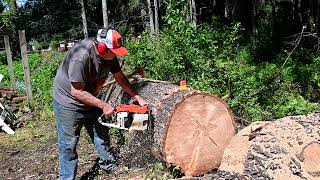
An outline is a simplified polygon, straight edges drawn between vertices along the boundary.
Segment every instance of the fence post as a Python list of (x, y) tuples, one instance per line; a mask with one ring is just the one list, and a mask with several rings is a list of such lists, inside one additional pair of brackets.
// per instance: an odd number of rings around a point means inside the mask
[(20, 45), (22, 61), (24, 69), (24, 76), (26, 87), (26, 91), (28, 99), (29, 104), (32, 108), (34, 104), (33, 105), (32, 89), (31, 85), (30, 70), (28, 61), (27, 48), (25, 33), (25, 30), (19, 30), (19, 35)]
[(8, 67), (9, 74), (11, 85), (13, 89), (16, 89), (16, 84), (14, 74), (12, 58), (12, 54), (10, 46), (9, 36), (8, 35), (4, 35), (4, 39), (6, 52)]

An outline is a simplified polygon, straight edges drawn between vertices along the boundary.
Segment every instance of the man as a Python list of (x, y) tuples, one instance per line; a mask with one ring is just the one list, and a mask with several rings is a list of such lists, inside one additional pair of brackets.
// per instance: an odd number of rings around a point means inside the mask
[(103, 113), (107, 116), (111, 116), (115, 109), (109, 104), (95, 97), (95, 96), (105, 81), (110, 71), (119, 85), (142, 106), (147, 104), (145, 100), (139, 96), (137, 92), (131, 86), (121, 70), (116, 56), (125, 56), (129, 51), (123, 47), (123, 42), (120, 34), (113, 30), (109, 30), (99, 29), (96, 39), (85, 39), (68, 51), (58, 71), (54, 81), (54, 107), (58, 136), (60, 172), (60, 179), (74, 179), (76, 174), (78, 159), (76, 148), (79, 139), (81, 127), (85, 126), (95, 146), (100, 159), (99, 164), (101, 168), (107, 171), (112, 171), (115, 166), (115, 160), (109, 149), (109, 143), (107, 129), (98, 123), (97, 119)]

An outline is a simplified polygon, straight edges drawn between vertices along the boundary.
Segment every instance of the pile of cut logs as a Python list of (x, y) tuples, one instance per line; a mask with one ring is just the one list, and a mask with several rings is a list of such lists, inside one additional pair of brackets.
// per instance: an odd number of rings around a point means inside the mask
[(27, 100), (27, 96), (18, 96), (17, 92), (14, 89), (6, 87), (1, 87), (0, 85), (0, 102), (6, 104), (17, 104)]
[(12, 112), (17, 118), (18, 119), (14, 122), (14, 126), (19, 127), (23, 125), (24, 123), (32, 118), (32, 114), (30, 109), (28, 108), (23, 108), (21, 104), (25, 101), (27, 100), (27, 96), (19, 96), (15, 90), (11, 88), (2, 86), (0, 86), (0, 103), (3, 104), (4, 107)]

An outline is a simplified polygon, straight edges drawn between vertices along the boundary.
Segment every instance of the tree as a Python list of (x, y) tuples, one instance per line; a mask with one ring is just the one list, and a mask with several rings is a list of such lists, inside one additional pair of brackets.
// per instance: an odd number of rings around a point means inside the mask
[(83, 24), (83, 29), (84, 37), (87, 38), (88, 38), (88, 36), (87, 23), (86, 16), (84, 2), (84, 0), (80, 0), (81, 8), (81, 13)]
[(195, 0), (189, 0), (190, 15), (191, 21), (194, 26), (196, 26), (197, 22), (196, 13), (196, 7)]
[(2, 31), (4, 35), (5, 34), (11, 34), (11, 32), (13, 32), (15, 26), (14, 24), (16, 17), (16, 9), (15, 0), (0, 0), (0, 31)]
[(155, 35), (158, 36), (159, 32), (159, 4), (158, 0), (154, 0), (154, 20), (155, 22), (154, 27), (155, 31)]
[(102, 5), (103, 19), (104, 28), (108, 28), (108, 13), (107, 4), (106, 0), (102, 0)]
[(149, 21), (150, 23), (150, 34), (151, 36), (155, 34), (155, 27), (154, 18), (154, 14), (152, 8), (151, 1), (149, 0), (147, 0), (148, 4)]

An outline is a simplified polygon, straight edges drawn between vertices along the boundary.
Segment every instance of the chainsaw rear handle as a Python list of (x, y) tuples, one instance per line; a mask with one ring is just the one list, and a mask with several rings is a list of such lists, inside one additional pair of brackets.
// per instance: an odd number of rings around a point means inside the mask
[[(102, 114), (103, 115), (99, 116), (98, 121), (101, 125), (106, 126), (108, 125), (106, 124), (110, 124), (103, 121), (107, 119), (105, 116), (106, 115), (102, 113)], [(114, 122), (115, 116), (116, 115), (113, 115), (111, 116), (112, 122)]]

